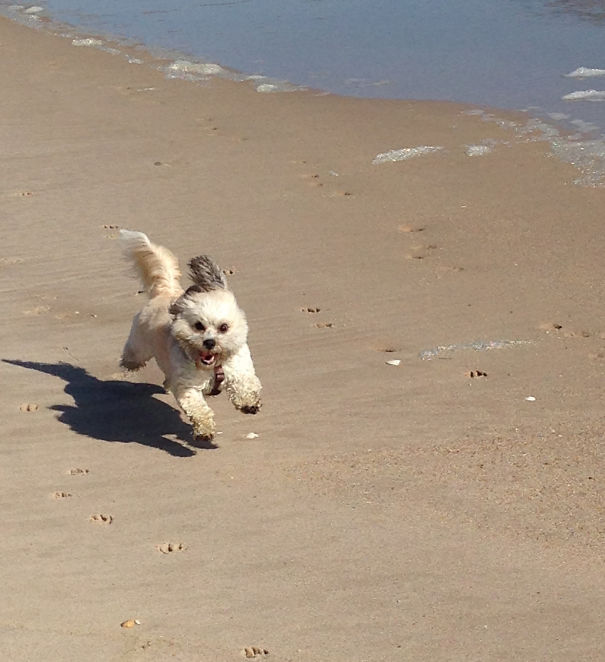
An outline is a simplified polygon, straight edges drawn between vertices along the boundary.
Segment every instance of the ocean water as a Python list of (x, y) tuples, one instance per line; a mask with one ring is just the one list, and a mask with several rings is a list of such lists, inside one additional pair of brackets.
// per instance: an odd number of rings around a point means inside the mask
[[(454, 101), (517, 110), (528, 110), (532, 115), (554, 121), (572, 130), (595, 151), (605, 139), (605, 0), (337, 0), (104, 0), (44, 0), (34, 4), (17, 4), (8, 0), (0, 0), (0, 11), (14, 18), (41, 24), (44, 17), (75, 27), (80, 32), (140, 45), (174, 59), (167, 74), (198, 78), (217, 74), (243, 78), (251, 76), (260, 92), (294, 89), (299, 86), (353, 96)], [(100, 45), (94, 41), (81, 44)]]

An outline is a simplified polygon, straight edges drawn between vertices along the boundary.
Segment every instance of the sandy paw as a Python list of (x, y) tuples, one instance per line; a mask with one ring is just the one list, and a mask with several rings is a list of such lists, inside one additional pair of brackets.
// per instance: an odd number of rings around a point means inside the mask
[(244, 405), (239, 408), (242, 413), (246, 414), (250, 414), (252, 415), (257, 414), (261, 407), (261, 403), (255, 403), (257, 404), (249, 405)]
[(203, 444), (212, 443), (214, 438), (214, 432), (210, 432), (205, 430), (198, 430), (193, 430), (193, 441), (197, 444)]
[(242, 651), (243, 656), (247, 658), (251, 658), (260, 657), (264, 656), (269, 655), (269, 651), (265, 648), (254, 646), (248, 646), (250, 647), (245, 647)]
[(186, 546), (182, 543), (177, 543), (167, 542), (157, 545), (156, 544), (156, 549), (163, 554), (168, 554), (185, 550)]
[(89, 521), (99, 524), (106, 525), (110, 525), (113, 521), (113, 516), (108, 514), (104, 514), (98, 513), (100, 514), (94, 514), (90, 516)]

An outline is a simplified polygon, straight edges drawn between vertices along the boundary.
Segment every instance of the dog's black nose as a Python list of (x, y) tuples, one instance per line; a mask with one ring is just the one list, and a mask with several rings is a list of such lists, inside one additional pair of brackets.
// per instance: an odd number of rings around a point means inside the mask
[(216, 344), (216, 342), (213, 338), (209, 338), (203, 341), (203, 343), (204, 347), (210, 350), (214, 348)]

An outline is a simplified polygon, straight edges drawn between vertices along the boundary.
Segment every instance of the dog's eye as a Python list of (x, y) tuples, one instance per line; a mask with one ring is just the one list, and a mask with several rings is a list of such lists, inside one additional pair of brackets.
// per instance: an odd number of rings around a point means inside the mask
[(194, 326), (195, 328), (200, 331), (204, 331), (205, 329), (205, 328), (202, 322), (199, 321), (194, 324)]
[(220, 325), (219, 330), (222, 333), (226, 333), (229, 329), (229, 328), (228, 324), (224, 323)]

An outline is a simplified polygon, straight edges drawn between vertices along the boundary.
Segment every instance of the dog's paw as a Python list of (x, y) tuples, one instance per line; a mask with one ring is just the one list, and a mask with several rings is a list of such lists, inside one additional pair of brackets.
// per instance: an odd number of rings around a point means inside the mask
[(257, 414), (261, 407), (261, 403), (259, 400), (257, 403), (250, 405), (244, 405), (240, 407), (239, 408), (242, 413), (247, 414), (253, 414), (251, 415)]
[(193, 437), (196, 442), (201, 443), (207, 443), (211, 442), (214, 438), (215, 434), (215, 427), (212, 421), (210, 424), (207, 422), (204, 424), (197, 424), (193, 426)]
[(193, 429), (193, 437), (195, 441), (200, 442), (211, 442), (214, 438), (214, 431), (210, 431), (206, 429)]
[(127, 370), (131, 372), (137, 371), (145, 366), (145, 363), (139, 363), (122, 358), (120, 361), (120, 367)]

